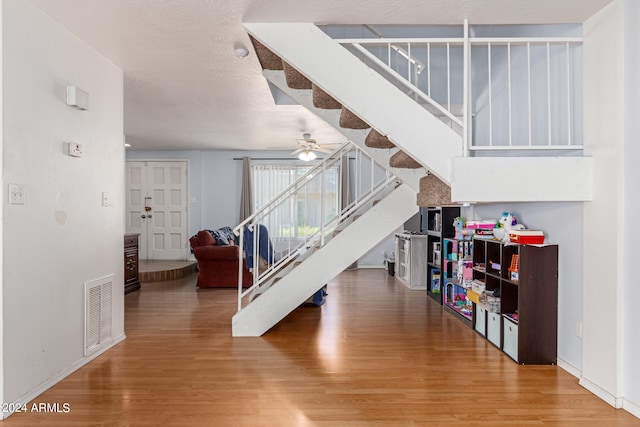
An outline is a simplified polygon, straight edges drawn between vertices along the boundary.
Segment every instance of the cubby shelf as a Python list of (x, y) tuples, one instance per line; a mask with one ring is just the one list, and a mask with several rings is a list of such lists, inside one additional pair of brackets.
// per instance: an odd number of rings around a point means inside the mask
[[(473, 279), (484, 281), (487, 291), (493, 291), (500, 296), (499, 313), (488, 310), (486, 305), (474, 304), (474, 328), (518, 363), (523, 364), (555, 364), (557, 360), (557, 336), (558, 246), (550, 244), (542, 245), (526, 245), (504, 244), (498, 241), (476, 239), (474, 244), (473, 265)], [(512, 279), (510, 268), (514, 263), (514, 256), (517, 264), (517, 280)], [(486, 271), (480, 265), (500, 264), (500, 268)]]
[(443, 304), (442, 293), (444, 285), (442, 279), (443, 266), (442, 251), (443, 238), (452, 238), (456, 232), (453, 226), (454, 218), (460, 216), (460, 206), (444, 206), (440, 207), (421, 207), (421, 231), (427, 235), (427, 257), (426, 261), (427, 271), (427, 295), (439, 303)]

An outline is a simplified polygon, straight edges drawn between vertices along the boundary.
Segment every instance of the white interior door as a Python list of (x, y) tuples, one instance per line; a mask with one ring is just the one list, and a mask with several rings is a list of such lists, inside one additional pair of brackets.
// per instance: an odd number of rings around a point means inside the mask
[(127, 219), (126, 226), (127, 232), (140, 233), (140, 258), (152, 260), (174, 260), (187, 259), (188, 254), (187, 245), (187, 161), (133, 161), (127, 163)]

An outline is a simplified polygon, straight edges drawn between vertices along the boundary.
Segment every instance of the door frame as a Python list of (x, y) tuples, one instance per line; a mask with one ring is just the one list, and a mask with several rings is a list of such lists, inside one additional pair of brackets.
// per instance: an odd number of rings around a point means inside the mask
[(135, 162), (184, 162), (186, 169), (186, 202), (185, 206), (186, 222), (186, 227), (185, 236), (187, 240), (185, 242), (185, 260), (188, 260), (191, 256), (189, 243), (190, 217), (190, 194), (189, 190), (190, 186), (190, 159), (181, 158), (151, 158), (153, 159), (143, 158), (139, 159), (133, 158), (126, 158), (124, 171), (125, 173), (125, 218), (124, 224), (125, 232), (127, 232), (127, 222), (128, 208), (127, 199), (128, 195), (126, 195), (128, 184), (128, 171), (127, 164)]

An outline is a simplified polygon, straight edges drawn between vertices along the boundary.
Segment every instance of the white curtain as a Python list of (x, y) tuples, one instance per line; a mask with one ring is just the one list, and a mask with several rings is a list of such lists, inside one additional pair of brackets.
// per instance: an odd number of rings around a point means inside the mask
[[(325, 193), (324, 206), (325, 212), (321, 212), (321, 174), (309, 180), (295, 196), (284, 201), (262, 222), (269, 230), (271, 237), (301, 237), (314, 232), (320, 225), (322, 219), (326, 220), (337, 213), (339, 206), (339, 167), (327, 169), (325, 177)], [(277, 195), (310, 169), (310, 166), (304, 166), (285, 164), (254, 164), (252, 168), (254, 181), (254, 209), (258, 209), (269, 202)]]

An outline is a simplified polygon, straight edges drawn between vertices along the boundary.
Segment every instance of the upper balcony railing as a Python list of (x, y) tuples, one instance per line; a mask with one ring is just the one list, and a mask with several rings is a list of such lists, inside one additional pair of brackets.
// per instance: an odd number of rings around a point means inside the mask
[(337, 39), (338, 42), (462, 135), (466, 155), (474, 155), (473, 152), (495, 150), (582, 150), (582, 39), (578, 37), (470, 37), (466, 23), (463, 37), (425, 38), (361, 38)]

